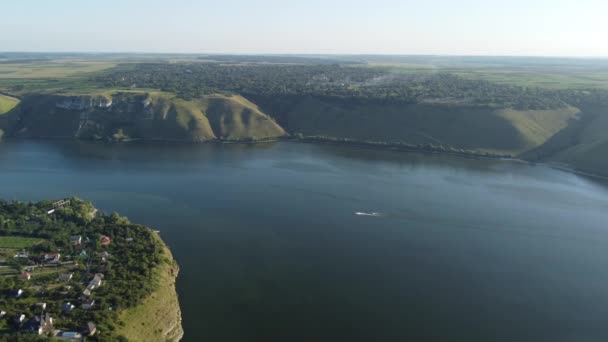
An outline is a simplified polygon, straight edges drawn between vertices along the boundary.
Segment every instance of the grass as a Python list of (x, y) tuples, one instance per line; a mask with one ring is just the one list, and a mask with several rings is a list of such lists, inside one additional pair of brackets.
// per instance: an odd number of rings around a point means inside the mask
[(8, 112), (18, 105), (19, 101), (19, 99), (3, 95), (0, 94), (0, 115), (4, 114)]
[(285, 116), (290, 131), (310, 136), (324, 136), (366, 141), (399, 142), (413, 144), (430, 144), (448, 146), (456, 148), (503, 154), (517, 154), (541, 144), (558, 131), (566, 126), (568, 120), (579, 111), (574, 108), (551, 111), (522, 111), (455, 105), (422, 104), (405, 106), (386, 104), (364, 104), (353, 106), (347, 101), (322, 101), (314, 99), (302, 100)]
[(28, 63), (0, 64), (0, 79), (30, 79), (53, 78), (61, 78), (84, 73), (98, 72), (112, 67), (116, 65), (115, 63), (108, 61), (69, 60), (64, 60), (60, 61), (53, 61), (37, 63)]
[[(125, 336), (131, 341), (166, 341), (177, 340), (182, 335), (181, 324), (181, 315), (175, 289), (175, 269), (172, 263), (167, 262), (158, 266), (156, 270), (159, 282), (157, 290), (144, 300), (142, 304), (136, 307), (123, 311), (120, 315), (119, 320), (125, 323), (123, 327), (119, 328), (117, 334)], [(170, 251), (165, 247), (165, 253), (170, 256)]]
[(0, 236), (0, 248), (12, 248), (14, 249), (29, 248), (44, 241), (43, 239), (37, 238), (18, 237), (12, 236)]

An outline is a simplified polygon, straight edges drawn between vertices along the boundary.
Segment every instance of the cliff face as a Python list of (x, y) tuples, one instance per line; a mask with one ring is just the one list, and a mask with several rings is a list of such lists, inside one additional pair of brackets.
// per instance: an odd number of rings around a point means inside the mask
[(209, 96), (202, 99), (187, 101), (176, 98), (170, 94), (160, 93), (123, 92), (111, 94), (74, 96), (48, 95), (31, 95), (24, 98), (20, 106), (11, 112), (0, 129), (4, 129), (7, 136), (21, 137), (68, 138), (103, 140), (124, 140), (129, 139), (191, 141), (206, 141), (218, 139), (232, 140), (263, 139), (275, 138), (285, 134), (282, 128), (250, 102), (239, 96)]
[(57, 101), (55, 105), (57, 108), (71, 110), (88, 110), (96, 108), (109, 108), (112, 104), (112, 99), (105, 96), (97, 95), (99, 96), (69, 96), (64, 98)]

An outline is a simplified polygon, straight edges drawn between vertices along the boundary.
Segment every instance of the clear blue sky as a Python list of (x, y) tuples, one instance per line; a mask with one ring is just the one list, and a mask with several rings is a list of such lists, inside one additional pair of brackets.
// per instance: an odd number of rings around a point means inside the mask
[(499, 55), (608, 56), (608, 0), (380, 0), (370, 1), (348, 0), (251, 0), (175, 0), (171, 1), (149, 0), (5, 0), (0, 7), (2, 18), (0, 22), (0, 51), (56, 51), (242, 53), (403, 54)]

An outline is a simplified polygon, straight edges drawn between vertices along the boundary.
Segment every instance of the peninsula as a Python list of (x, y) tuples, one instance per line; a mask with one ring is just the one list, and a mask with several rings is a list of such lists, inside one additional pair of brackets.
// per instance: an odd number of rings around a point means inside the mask
[(18, 336), (26, 341), (37, 336), (70, 339), (133, 341), (179, 341), (183, 335), (180, 310), (174, 283), (179, 269), (168, 248), (154, 231), (147, 227), (132, 223), (126, 218), (114, 213), (110, 215), (99, 214), (91, 204), (75, 198), (29, 203), (0, 201), (0, 290), (3, 294), (0, 304), (0, 336)]

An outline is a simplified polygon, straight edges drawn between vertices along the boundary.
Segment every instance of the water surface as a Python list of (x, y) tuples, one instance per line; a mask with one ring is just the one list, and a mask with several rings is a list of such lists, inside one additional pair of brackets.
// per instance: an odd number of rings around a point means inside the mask
[[(105, 212), (118, 211), (135, 221), (160, 229), (181, 267), (178, 288), (184, 319), (185, 341), (557, 341), (608, 341), (608, 192), (606, 184), (542, 166), (531, 166), (523, 163), (380, 151), (345, 147), (288, 143), (257, 145), (100, 144), (76, 142), (10, 141), (0, 144), (0, 198), (30, 200), (76, 196), (89, 200)], [(380, 213), (375, 216), (356, 215), (355, 212)]]

